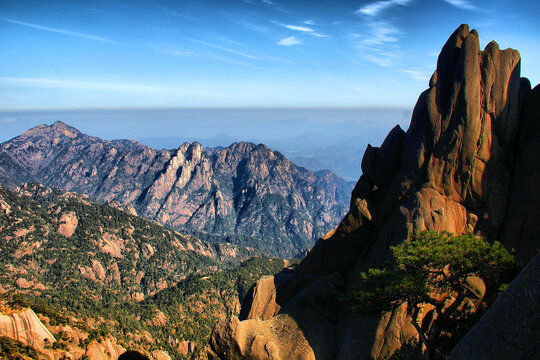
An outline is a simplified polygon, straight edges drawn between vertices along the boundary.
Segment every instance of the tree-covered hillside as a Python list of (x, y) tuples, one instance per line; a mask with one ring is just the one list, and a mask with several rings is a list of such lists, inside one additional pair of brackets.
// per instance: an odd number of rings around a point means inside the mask
[[(260, 276), (277, 272), (283, 268), (285, 262), (279, 259), (253, 258), (239, 265), (243, 261), (257, 254), (256, 250), (243, 248), (227, 243), (207, 243), (191, 235), (183, 235), (149, 220), (135, 216), (114, 207), (102, 204), (82, 195), (64, 192), (34, 184), (26, 184), (12, 191), (0, 187), (0, 285), (3, 293), (1, 301), (2, 314), (32, 308), (56, 338), (56, 342), (46, 346), (57, 355), (81, 358), (102, 344), (113, 343), (115, 347), (140, 350), (152, 356), (152, 351), (166, 351), (173, 359), (188, 356), (205, 357), (205, 349), (213, 324), (229, 312), (238, 312), (241, 299), (248, 289)], [(5, 343), (9, 348), (19, 349), (10, 342)]]

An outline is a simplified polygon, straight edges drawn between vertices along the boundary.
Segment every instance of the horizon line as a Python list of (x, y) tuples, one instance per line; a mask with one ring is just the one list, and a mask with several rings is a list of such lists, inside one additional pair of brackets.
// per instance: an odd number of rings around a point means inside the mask
[(49, 112), (53, 112), (102, 111), (158, 111), (187, 110), (412, 110), (414, 106), (411, 107), (403, 105), (362, 105), (358, 106), (229, 106), (189, 106), (167, 107), (104, 107), (88, 108), (84, 107), (66, 108), (46, 108), (24, 109), (0, 109), (0, 113), (16, 113)]

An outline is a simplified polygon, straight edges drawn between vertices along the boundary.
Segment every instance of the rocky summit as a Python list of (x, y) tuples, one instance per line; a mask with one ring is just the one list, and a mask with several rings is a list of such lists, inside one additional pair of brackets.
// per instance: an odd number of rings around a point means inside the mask
[(223, 359), (386, 359), (418, 336), (407, 313), (405, 303), (391, 311), (372, 317), (350, 313), (338, 307), (334, 301), (354, 287), (368, 268), (379, 266), (390, 257), (389, 247), (404, 242), (414, 230), (448, 231), (455, 234), (472, 233), (482, 235), (490, 241), (499, 240), (509, 249), (516, 249), (516, 258), (523, 263), (530, 260), (540, 247), (540, 192), (537, 185), (540, 181), (539, 162), (540, 132), (540, 86), (532, 90), (529, 80), (520, 77), (520, 54), (514, 49), (500, 50), (496, 42), (490, 42), (484, 50), (480, 50), (478, 33), (463, 24), (451, 36), (442, 49), (428, 89), (421, 94), (415, 107), (409, 129), (394, 128), (380, 147), (368, 146), (362, 161), (362, 175), (352, 193), (350, 210), (337, 228), (319, 241), (294, 272), (284, 272), (272, 278), (261, 279), (251, 291), (252, 297), (243, 304), (241, 319), (230, 317), (216, 325), (211, 342), (214, 356)]
[(228, 147), (216, 150), (206, 150), (198, 143), (185, 143), (175, 150), (156, 150), (133, 141), (125, 140), (108, 141), (86, 135), (62, 122), (57, 122), (52, 125), (40, 125), (0, 145), (0, 182), (11, 186), (28, 181), (37, 181), (45, 185), (87, 194), (98, 200), (121, 205), (142, 216), (148, 217), (173, 228), (186, 228), (198, 231), (198, 235), (209, 234), (230, 237), (229, 241), (256, 248), (274, 255), (291, 256), (304, 249), (311, 247), (318, 238), (335, 226), (347, 211), (349, 194), (354, 184), (345, 181), (328, 171), (315, 172), (296, 166), (279, 153), (261, 144), (235, 143)]

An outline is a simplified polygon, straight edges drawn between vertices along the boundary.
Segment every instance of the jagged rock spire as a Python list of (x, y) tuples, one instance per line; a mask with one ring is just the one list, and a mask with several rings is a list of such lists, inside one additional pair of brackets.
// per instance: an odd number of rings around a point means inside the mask
[[(407, 316), (406, 303), (376, 320), (326, 307), (328, 296), (343, 294), (360, 280), (360, 273), (371, 267), (381, 265), (389, 256), (389, 247), (404, 242), (414, 230), (448, 231), (457, 234), (474, 232), (496, 241), (512, 227), (515, 239), (504, 243), (514, 244), (522, 261), (531, 257), (540, 245), (539, 230), (540, 219), (534, 223), (528, 220), (540, 214), (540, 192), (531, 185), (540, 181), (537, 162), (532, 165), (522, 159), (537, 159), (529, 151), (539, 150), (539, 137), (533, 139), (527, 132), (538, 134), (538, 96), (532, 95), (528, 80), (520, 78), (520, 54), (514, 49), (500, 50), (495, 42), (490, 43), (480, 52), (478, 32), (462, 24), (450, 37), (442, 49), (428, 89), (421, 94), (415, 107), (407, 133), (397, 127), (392, 130), (380, 148), (368, 146), (362, 162), (363, 173), (352, 194), (350, 210), (337, 228), (320, 240), (292, 274), (281, 274), (274, 278), (275, 304), (269, 307), (281, 309), (276, 315), (264, 321), (256, 320), (261, 315), (243, 308), (241, 313), (250, 313), (251, 318), (241, 322), (230, 318), (216, 327), (211, 343), (217, 356), (225, 353), (231, 358), (255, 357), (267, 345), (276, 350), (274, 359), (333, 359), (385, 359), (416, 335)], [(305, 357), (299, 356), (294, 345), (281, 342), (282, 330), (278, 324), (296, 323), (292, 329), (297, 346), (310, 345)], [(269, 299), (267, 285), (265, 291), (256, 287), (252, 293), (259, 295), (250, 302), (266, 309), (258, 303)], [(537, 201), (531, 202), (524, 190), (515, 186), (523, 186)]]

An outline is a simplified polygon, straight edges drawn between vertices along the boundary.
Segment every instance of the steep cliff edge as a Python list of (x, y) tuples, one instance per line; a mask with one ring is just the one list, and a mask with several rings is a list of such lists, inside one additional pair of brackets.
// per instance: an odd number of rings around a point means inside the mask
[[(350, 210), (337, 228), (318, 241), (310, 253), (293, 273), (283, 273), (273, 279), (276, 295), (268, 296), (268, 281), (264, 282), (266, 291), (252, 291), (259, 296), (248, 303), (241, 313), (249, 314), (245, 322), (232, 318), (217, 324), (211, 342), (215, 355), (224, 359), (247, 358), (266, 359), (384, 359), (417, 335), (407, 319), (406, 304), (378, 318), (344, 313), (334, 307), (335, 300), (357, 283), (361, 272), (383, 263), (389, 256), (389, 247), (405, 241), (413, 230), (447, 231), (458, 234), (473, 232), (492, 240), (500, 240), (509, 247), (515, 248), (518, 259), (526, 262), (540, 249), (539, 228), (539, 190), (532, 185), (540, 181), (538, 166), (538, 124), (539, 88), (532, 90), (528, 80), (520, 77), (520, 55), (513, 49), (500, 50), (496, 42), (491, 42), (480, 52), (478, 33), (463, 24), (452, 34), (439, 55), (437, 68), (430, 81), (429, 88), (419, 96), (407, 133), (397, 127), (390, 132), (380, 148), (368, 146), (362, 162), (363, 173), (352, 193)], [(269, 317), (267, 309), (279, 309), (275, 315)], [(293, 344), (286, 343), (285, 337), (293, 339)]]

